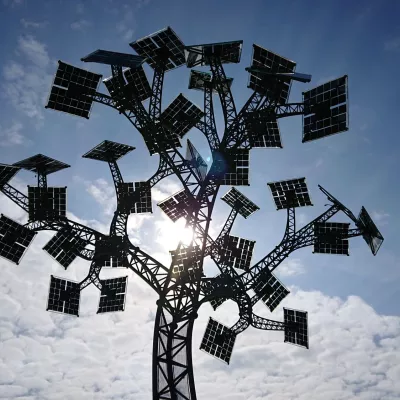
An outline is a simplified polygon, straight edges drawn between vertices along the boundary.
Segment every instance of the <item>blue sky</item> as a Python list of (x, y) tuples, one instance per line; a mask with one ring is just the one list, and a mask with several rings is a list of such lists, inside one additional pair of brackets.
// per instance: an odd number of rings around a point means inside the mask
[[(277, 271), (278, 276), (293, 291), (284, 304), (294, 308), (309, 307), (333, 328), (350, 330), (355, 337), (364, 331), (354, 330), (338, 317), (357, 319), (364, 315), (377, 323), (373, 336), (392, 338), (398, 346), (399, 337), (392, 325), (399, 326), (400, 253), (398, 249), (396, 229), (399, 225), (399, 140), (396, 113), (400, 105), (398, 70), (400, 58), (400, 3), (396, 1), (364, 2), (326, 1), (256, 1), (204, 2), (147, 0), (123, 1), (60, 1), (3, 0), (0, 6), (1, 64), (0, 163), (12, 163), (40, 152), (69, 164), (71, 168), (49, 177), (49, 185), (68, 186), (68, 207), (71, 215), (106, 231), (113, 212), (114, 202), (111, 178), (105, 164), (80, 158), (84, 153), (105, 139), (132, 145), (137, 149), (120, 161), (120, 166), (126, 181), (146, 180), (154, 173), (158, 162), (157, 156), (150, 158), (140, 136), (128, 122), (111, 109), (95, 104), (89, 121), (47, 110), (44, 106), (59, 59), (76, 66), (101, 73), (105, 79), (110, 73), (105, 66), (81, 63), (80, 58), (98, 48), (130, 53), (130, 42), (170, 25), (186, 45), (243, 39), (242, 63), (225, 67), (228, 75), (234, 78), (233, 91), (238, 109), (251, 94), (244, 68), (250, 65), (252, 44), (256, 43), (296, 62), (297, 71), (313, 75), (310, 84), (295, 83), (292, 87), (290, 102), (301, 101), (301, 92), (344, 74), (349, 75), (350, 131), (313, 142), (301, 144), (301, 116), (279, 120), (284, 149), (256, 150), (251, 151), (251, 187), (238, 188), (262, 208), (247, 220), (237, 220), (232, 233), (257, 241), (253, 260), (257, 261), (278, 243), (284, 231), (287, 214), (275, 210), (267, 182), (305, 176), (314, 206), (298, 210), (298, 222), (300, 226), (324, 211), (327, 202), (317, 186), (322, 185), (357, 214), (364, 205), (375, 220), (386, 241), (375, 258), (361, 237), (350, 241), (350, 257), (313, 254), (309, 248), (296, 252)], [(46, 298), (49, 273), (73, 278), (85, 276), (87, 265), (79, 261), (65, 273), (37, 247), (17, 269), (3, 260), (1, 264), (10, 280), (1, 285), (3, 297), (16, 306), (0, 317), (0, 339), (6, 349), (10, 330), (16, 338), (24, 330), (38, 335), (29, 316), (23, 328), (19, 325), (28, 296), (22, 301), (18, 290), (24, 281), (42, 300)], [(130, 238), (165, 261), (168, 223), (154, 204), (180, 189), (175, 180), (169, 180), (153, 190), (153, 217), (133, 217), (130, 221)], [(187, 90), (189, 69), (182, 67), (167, 74), (163, 99), (164, 108), (181, 92), (202, 108), (202, 96), (197, 92)], [(155, 309), (154, 298), (140, 283), (135, 283), (149, 298), (140, 306), (150, 312), (136, 322), (133, 313), (125, 317), (128, 322), (151, 325), (151, 314)], [(37, 389), (31, 393), (13, 394), (12, 384), (8, 380), (2, 382), (10, 392), (5, 398), (47, 398), (46, 389)], [(204, 156), (208, 155), (205, 141), (194, 128), (187, 136)], [(25, 217), (1, 196), (0, 211), (22, 221)], [(215, 233), (230, 211), (222, 201), (215, 209)], [(15, 182), (22, 188), (34, 183), (34, 175), (21, 172)], [(68, 331), (68, 320), (45, 315), (46, 320)], [(368, 398), (395, 398), (398, 388), (392, 381), (384, 384), (394, 391)], [(38, 268), (39, 278), (25, 270), (38, 260), (47, 267)], [(220, 372), (241, 381), (234, 363), (233, 371), (216, 365)], [(263, 395), (247, 392), (246, 398), (273, 398), (268, 390)], [(262, 342), (277, 358), (280, 350), (274, 347), (272, 342)], [(218, 127), (223, 127), (219, 103), (216, 97)], [(124, 324), (124, 314), (106, 321)], [(75, 330), (86, 323), (83, 318), (73, 323)], [(44, 244), (51, 236), (40, 234), (38, 240)], [(229, 320), (229, 308), (217, 315)], [(334, 221), (349, 222), (342, 213)], [(256, 341), (269, 334), (255, 332)], [(209, 389), (204, 378), (203, 399)], [(201, 358), (200, 364), (205, 371), (208, 364)], [(359, 322), (369, 335), (373, 331)], [(44, 312), (44, 307), (39, 305), (36, 312)], [(151, 70), (146, 68), (147, 76), (151, 80)], [(384, 333), (378, 326), (389, 326)], [(254, 372), (249, 361), (245, 366)], [(94, 312), (88, 309), (86, 318)], [(150, 366), (145, 379), (149, 380)]]

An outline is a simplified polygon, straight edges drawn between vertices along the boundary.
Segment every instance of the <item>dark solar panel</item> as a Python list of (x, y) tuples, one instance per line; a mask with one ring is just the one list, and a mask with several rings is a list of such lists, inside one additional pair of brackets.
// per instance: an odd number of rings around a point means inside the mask
[[(206, 86), (208, 87), (211, 85), (213, 92), (217, 92), (216, 86), (215, 82), (212, 82), (212, 75), (209, 73), (200, 71), (192, 70), (191, 71), (189, 82), (189, 87), (187, 88), (191, 89), (203, 91)], [(227, 82), (226, 88), (231, 88), (233, 80), (233, 78), (227, 78), (226, 84)]]
[(331, 81), (303, 93), (304, 110), (303, 121), (303, 136), (302, 143), (310, 141), (348, 130), (348, 114), (347, 75)]
[(86, 153), (81, 157), (86, 158), (108, 162), (114, 162), (116, 161), (131, 151), (136, 149), (132, 146), (127, 145), (106, 140), (97, 145), (92, 149)]
[(165, 68), (167, 71), (183, 65), (185, 63), (184, 52), (184, 44), (176, 34), (170, 27), (164, 29), (143, 38), (129, 44), (139, 55), (143, 57), (148, 64), (154, 69), (156, 68), (160, 57), (166, 60)]
[[(203, 291), (205, 296), (211, 294), (214, 290), (216, 286), (220, 286), (224, 284), (223, 283), (224, 277), (220, 274), (216, 276), (211, 280), (207, 281), (207, 282), (203, 287)], [(227, 300), (227, 299), (220, 296), (210, 299), (210, 303), (214, 310), (215, 310)]]
[(113, 312), (118, 311), (124, 311), (125, 305), (125, 301), (127, 289), (127, 277), (121, 277), (119, 278), (109, 279), (101, 281), (102, 286), (98, 309), (97, 313)]
[(141, 132), (146, 145), (151, 155), (157, 154), (160, 152), (160, 148), (164, 148), (166, 150), (174, 149), (180, 147), (181, 147), (179, 137), (173, 129), (172, 125), (168, 125), (167, 121), (163, 121), (164, 128), (158, 127), (157, 131), (154, 131), (154, 125), (151, 124), (150, 129), (150, 134), (148, 134), (146, 130), (147, 128), (146, 126)]
[(205, 178), (207, 173), (207, 164), (196, 149), (192, 143), (189, 140), (187, 141), (188, 145), (187, 149), (186, 158), (189, 163), (197, 174), (198, 178), (203, 182)]
[(144, 182), (124, 183), (119, 184), (119, 205), (124, 212), (129, 213), (152, 213), (152, 208), (151, 187), (149, 182), (143, 181)]
[(224, 153), (226, 165), (226, 171), (223, 176), (221, 183), (221, 185), (228, 185), (232, 186), (236, 185), (241, 186), (245, 185), (249, 185), (249, 149), (235, 149), (233, 150), (228, 150)]
[(116, 52), (103, 50), (99, 49), (80, 59), (85, 62), (92, 62), (104, 64), (108, 65), (112, 65), (124, 67), (136, 68), (142, 65), (143, 58), (139, 56), (130, 54)]
[(233, 349), (236, 337), (236, 334), (232, 330), (220, 323), (210, 318), (203, 337), (202, 341), (200, 345), (200, 349), (212, 355), (229, 364)]
[(79, 283), (60, 278), (55, 277), (51, 274), (50, 286), (47, 306), (47, 310), (61, 313), (79, 316), (80, 288)]
[(172, 273), (174, 278), (184, 278), (190, 280), (196, 280), (202, 275), (202, 271), (199, 263), (201, 255), (201, 250), (199, 246), (195, 245), (186, 247), (181, 246), (178, 250), (170, 251), (172, 259), (172, 263), (173, 267)]
[(205, 44), (190, 46), (185, 46), (185, 58), (187, 67), (191, 68), (197, 66), (201, 66), (210, 65), (209, 62), (210, 57), (218, 57), (221, 63), (239, 63), (240, 61), (243, 41), (235, 41)]
[(67, 228), (63, 228), (42, 248), (66, 269), (78, 255), (80, 251), (84, 249), (86, 245), (86, 241), (82, 239), (78, 236), (74, 234), (71, 230)]
[(150, 97), (152, 92), (151, 88), (143, 67), (133, 69), (127, 69), (123, 71), (125, 78), (128, 83), (128, 87), (132, 86), (132, 90), (136, 93), (140, 101), (144, 101)]
[(255, 282), (252, 288), (255, 292), (270, 310), (272, 312), (280, 303), (290, 292), (269, 270), (263, 270), (258, 277)]
[(112, 99), (113, 99), (115, 108), (122, 113), (129, 107), (129, 103), (133, 101), (133, 93), (132, 91), (133, 87), (125, 84), (125, 82), (121, 82), (120, 77), (111, 77), (104, 79), (103, 82), (107, 89)]
[(316, 253), (349, 255), (349, 241), (348, 239), (349, 223), (333, 223), (328, 222), (324, 223), (314, 223), (314, 236), (315, 234), (314, 251)]
[(222, 239), (221, 244), (219, 248), (219, 253), (221, 257), (220, 262), (227, 266), (245, 270), (249, 270), (251, 261), (255, 243), (255, 241), (253, 241), (234, 236), (227, 235)]
[(3, 164), (0, 163), (0, 188), (1, 188), (11, 180), (16, 174), (16, 173), (21, 169), (15, 166)]
[(231, 188), (221, 199), (234, 209), (238, 211), (244, 218), (248, 217), (260, 208), (235, 188)]
[[(257, 92), (262, 93), (266, 93), (267, 97), (274, 99), (280, 104), (285, 104), (287, 101), (289, 96), (291, 85), (291, 78), (276, 77), (255, 72), (251, 72), (250, 75), (248, 87)], [(257, 68), (257, 67), (265, 69), (272, 73), (291, 73), (295, 71), (296, 63), (257, 45), (253, 44), (252, 67)]]
[(0, 222), (0, 256), (14, 263), (19, 264), (25, 252), (34, 238), (36, 233), (2, 214), (1, 213)]
[(284, 308), (284, 321), (285, 325), (284, 336), (284, 341), (293, 344), (297, 345), (302, 347), (309, 348), (308, 337), (308, 329), (307, 312), (295, 310), (288, 309)]
[(28, 205), (29, 221), (35, 221), (46, 220), (51, 221), (66, 217), (66, 187), (49, 187), (45, 188), (28, 186)]
[(250, 113), (245, 120), (245, 125), (248, 137), (252, 148), (282, 148), (282, 145), (279, 127), (275, 114), (267, 118), (261, 117), (255, 113)]
[(190, 211), (193, 211), (199, 208), (199, 204), (193, 197), (189, 197), (185, 190), (183, 190), (176, 193), (165, 200), (157, 204), (167, 216), (175, 223), (179, 218), (186, 216)]
[(124, 249), (124, 241), (123, 237), (119, 236), (108, 236), (96, 241), (95, 254), (96, 263), (102, 267), (109, 268), (125, 268), (127, 264), (127, 258), (126, 253)]
[(165, 128), (172, 133), (179, 136), (181, 138), (192, 128), (199, 122), (204, 114), (203, 111), (191, 102), (181, 93), (177, 97), (161, 114), (161, 120)]
[(93, 101), (91, 97), (95, 94), (102, 76), (70, 65), (59, 61), (59, 66), (55, 77), (46, 108), (52, 109), (87, 118), (89, 118)]
[(359, 226), (363, 229), (363, 237), (364, 239), (371, 249), (373, 255), (376, 255), (384, 239), (382, 235), (378, 229), (368, 213), (364, 207), (362, 207), (358, 219)]
[(26, 170), (31, 171), (37, 174), (38, 172), (43, 173), (47, 175), (61, 170), (70, 167), (70, 165), (43, 155), (41, 153), (36, 155), (28, 158), (18, 162), (14, 163), (13, 165)]
[(285, 181), (281, 181), (272, 183), (267, 183), (270, 188), (277, 208), (277, 210), (289, 208), (293, 207), (310, 206), (312, 205), (311, 201), (306, 184), (305, 178), (299, 178)]

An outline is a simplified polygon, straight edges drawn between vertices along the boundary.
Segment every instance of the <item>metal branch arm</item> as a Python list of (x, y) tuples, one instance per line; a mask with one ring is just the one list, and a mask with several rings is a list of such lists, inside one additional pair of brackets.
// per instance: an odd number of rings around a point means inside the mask
[(272, 330), (277, 331), (277, 330), (281, 331), (285, 329), (285, 325), (283, 322), (271, 320), (261, 317), (253, 313), (252, 312), (252, 317), (251, 324), (254, 328), (262, 330)]
[(28, 213), (29, 211), (28, 201), (28, 197), (24, 194), (19, 191), (15, 188), (7, 183), (6, 182), (1, 189), (2, 193), (8, 197), (10, 199), (18, 206)]

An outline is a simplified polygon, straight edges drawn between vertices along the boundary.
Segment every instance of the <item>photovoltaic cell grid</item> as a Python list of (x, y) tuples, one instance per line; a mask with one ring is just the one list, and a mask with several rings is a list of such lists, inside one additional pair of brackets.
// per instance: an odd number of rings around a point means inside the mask
[(239, 237), (227, 235), (221, 240), (221, 246), (219, 247), (221, 259), (220, 261), (224, 264), (230, 267), (246, 270), (250, 268), (251, 261), (255, 243), (256, 242)]
[(233, 349), (236, 337), (236, 334), (230, 329), (217, 321), (210, 318), (203, 337), (200, 347), (200, 349), (212, 355), (229, 364)]
[(150, 183), (146, 181), (140, 182), (121, 183), (119, 186), (119, 205), (124, 212), (131, 213), (152, 213), (152, 207), (151, 188)]
[(349, 241), (348, 239), (349, 223), (333, 223), (328, 222), (324, 223), (314, 223), (314, 236), (315, 234), (314, 251), (315, 253), (330, 254), (334, 254), (349, 255)]
[(79, 312), (80, 292), (79, 283), (60, 278), (55, 277), (51, 274), (50, 286), (47, 306), (47, 310), (67, 314), (79, 316)]
[(133, 146), (131, 146), (106, 140), (105, 140), (99, 144), (89, 151), (81, 157), (86, 158), (108, 162), (112, 162), (116, 161), (131, 151), (135, 149)]
[(52, 109), (83, 117), (88, 119), (89, 117), (93, 101), (91, 96), (95, 94), (102, 76), (70, 65), (59, 61), (59, 66), (55, 77), (46, 108)]
[(284, 341), (290, 343), (297, 345), (302, 347), (309, 348), (308, 337), (308, 329), (307, 312), (295, 310), (288, 309), (284, 308), (284, 321), (285, 325), (284, 336)]
[(170, 131), (177, 135), (181, 138), (198, 122), (199, 122), (203, 115), (204, 115), (203, 111), (191, 102), (181, 93), (177, 97), (161, 114), (161, 120), (164, 126)]
[(80, 251), (84, 249), (86, 245), (86, 241), (82, 239), (78, 236), (74, 234), (71, 230), (67, 228), (63, 228), (42, 248), (66, 269), (72, 262), (76, 258)]
[(358, 218), (359, 224), (364, 228), (363, 237), (364, 239), (371, 249), (373, 255), (376, 255), (384, 239), (382, 235), (378, 229), (368, 213), (364, 207), (362, 207)]
[(96, 260), (97, 264), (102, 267), (109, 268), (125, 268), (127, 259), (123, 244), (123, 238), (119, 236), (108, 236), (96, 242), (95, 255)]
[(133, 88), (128, 88), (128, 85), (125, 84), (125, 82), (120, 82), (119, 78), (111, 76), (111, 77), (104, 79), (103, 82), (107, 89), (111, 97), (114, 101), (115, 106), (117, 110), (121, 112), (125, 111), (129, 102), (133, 100), (132, 92), (131, 94), (130, 91)]
[(140, 101), (144, 101), (150, 97), (152, 92), (151, 88), (143, 67), (141, 67), (134, 69), (124, 69), (123, 73), (127, 82), (128, 82), (128, 87), (131, 87), (138, 97)]
[(260, 208), (235, 188), (231, 188), (221, 199), (227, 203), (231, 207), (236, 210), (245, 218), (249, 217), (252, 214)]
[(121, 53), (99, 49), (82, 58), (81, 57), (81, 61), (88, 62), (92, 62), (110, 65), (125, 67), (135, 68), (140, 66), (143, 60), (143, 58), (139, 56), (125, 53)]
[(225, 154), (225, 159), (227, 166), (227, 171), (224, 175), (222, 180), (221, 185), (239, 185), (237, 186), (249, 185), (249, 150), (245, 149), (237, 149), (233, 150), (227, 150)]
[(203, 273), (202, 272), (199, 267), (199, 262), (201, 255), (201, 250), (199, 246), (195, 245), (194, 246), (182, 247), (178, 250), (170, 251), (172, 259), (173, 269), (173, 274), (175, 278), (182, 277), (186, 277), (190, 279), (197, 279), (199, 274)]
[(0, 163), (0, 188), (1, 188), (11, 180), (16, 174), (16, 173), (21, 169), (15, 166), (3, 164)]
[[(291, 85), (291, 79), (280, 77), (279, 78), (259, 73), (252, 72), (250, 74), (248, 87), (257, 92), (264, 93), (270, 98), (276, 99), (279, 104), (285, 104), (287, 101), (289, 96)], [(296, 67), (296, 63), (257, 45), (253, 44), (252, 67), (257, 68), (263, 68), (272, 73), (293, 73)]]
[(184, 45), (182, 41), (170, 27), (168, 27), (162, 30), (131, 43), (130, 45), (139, 55), (143, 57), (148, 64), (155, 70), (157, 67), (159, 57), (166, 57), (165, 70), (170, 70), (185, 64), (184, 49)]
[(188, 194), (183, 190), (176, 193), (165, 200), (157, 204), (167, 216), (175, 223), (179, 218), (186, 216), (190, 210), (195, 210), (199, 208), (198, 202), (192, 197), (189, 198)]
[(203, 182), (205, 178), (207, 173), (207, 164), (197, 150), (192, 143), (188, 139), (187, 143), (188, 145), (186, 155), (186, 159), (188, 160), (190, 164), (197, 174), (198, 178)]
[(311, 206), (312, 205), (311, 201), (306, 184), (305, 178), (299, 178), (301, 179), (296, 179), (271, 183), (267, 183), (270, 188), (277, 208), (277, 210), (293, 207)]
[(190, 74), (189, 83), (189, 87), (187, 88), (192, 89), (199, 90), (203, 91), (206, 86), (211, 85), (212, 75), (209, 73), (195, 70), (191, 70)]
[(267, 118), (261, 116), (257, 113), (250, 113), (245, 120), (246, 127), (247, 133), (252, 148), (282, 148), (282, 145), (279, 127), (275, 114)]
[(290, 292), (269, 270), (267, 271), (263, 271), (259, 277), (256, 281), (252, 289), (256, 293), (269, 309), (271, 313)]
[(127, 277), (121, 277), (112, 279), (102, 280), (102, 286), (98, 309), (97, 313), (102, 313), (120, 311), (124, 311), (125, 305), (125, 301), (127, 289)]
[(158, 154), (161, 147), (167, 150), (172, 149), (179, 147), (182, 147), (178, 135), (173, 131), (172, 126), (165, 121), (163, 127), (157, 126), (156, 130), (154, 130), (154, 126), (152, 123), (150, 126), (150, 134), (149, 134), (146, 125), (141, 132), (146, 145), (149, 151), (150, 155)]
[(2, 214), (1, 213), (0, 222), (0, 256), (14, 263), (19, 264), (25, 252), (37, 233), (23, 226)]
[(221, 63), (239, 63), (240, 61), (243, 41), (231, 41), (229, 42), (225, 42), (187, 46), (185, 48), (185, 58), (187, 67), (191, 68), (197, 66), (211, 65), (209, 61), (210, 57), (218, 57)]
[(348, 116), (347, 93), (347, 75), (331, 81), (303, 93), (304, 110), (303, 121), (303, 136), (302, 143), (310, 141), (348, 130)]
[(29, 219), (30, 221), (41, 220), (57, 220), (66, 217), (66, 187), (49, 187), (45, 188), (28, 186), (28, 207)]
[(36, 155), (28, 158), (13, 164), (15, 166), (36, 173), (44, 173), (47, 175), (61, 170), (70, 167), (70, 165), (57, 160), (51, 158), (41, 154)]

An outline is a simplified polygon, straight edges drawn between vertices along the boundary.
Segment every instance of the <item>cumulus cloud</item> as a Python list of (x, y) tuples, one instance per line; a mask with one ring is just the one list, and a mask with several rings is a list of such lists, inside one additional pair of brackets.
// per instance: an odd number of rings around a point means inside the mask
[(28, 20), (24, 18), (23, 17), (20, 21), (20, 22), (24, 28), (28, 29), (31, 28), (38, 29), (46, 27), (48, 24), (48, 22), (47, 21), (41, 22), (39, 22)]
[(282, 262), (276, 270), (278, 274), (279, 275), (283, 277), (300, 275), (306, 273), (305, 268), (300, 259), (293, 258), (289, 258)]
[(89, 21), (84, 19), (80, 19), (72, 23), (71, 24), (70, 26), (72, 30), (83, 31), (93, 25), (92, 22)]
[(13, 122), (10, 126), (5, 128), (0, 125), (0, 147), (8, 147), (18, 145), (28, 145), (32, 143), (31, 141), (24, 136), (21, 132), (23, 129), (23, 125), (19, 122)]
[(387, 220), (390, 216), (389, 214), (383, 211), (373, 211), (371, 215), (372, 218), (375, 222), (380, 224), (381, 225), (385, 225), (389, 222)]

